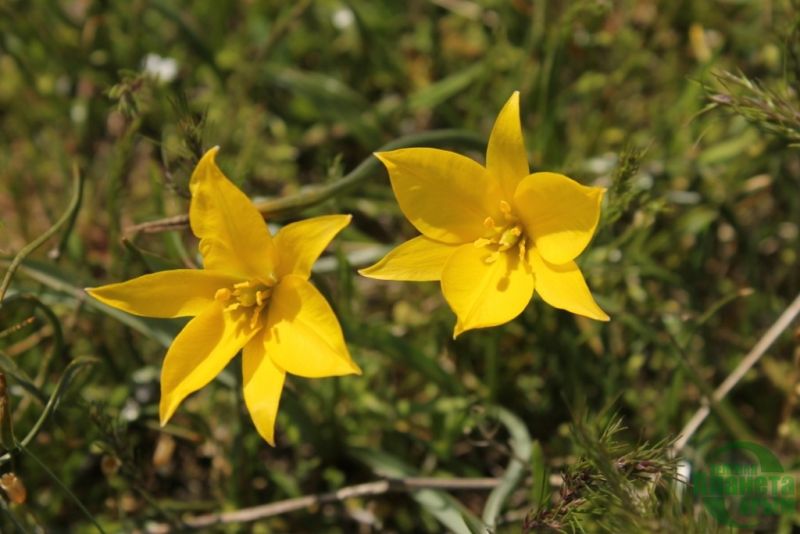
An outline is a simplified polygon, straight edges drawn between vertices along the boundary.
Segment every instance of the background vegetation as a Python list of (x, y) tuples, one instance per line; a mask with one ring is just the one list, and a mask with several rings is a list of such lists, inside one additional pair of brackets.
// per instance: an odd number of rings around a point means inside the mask
[[(497, 489), (405, 490), (341, 499), (250, 523), (218, 524), (219, 531), (294, 532), (430, 532), (496, 525), (500, 532), (553, 529), (707, 531), (717, 528), (696, 499), (672, 483), (677, 465), (666, 452), (685, 424), (800, 291), (800, 194), (797, 9), (789, 0), (611, 1), (470, 0), (241, 2), (0, 0), (0, 259), (1, 266), (67, 214), (58, 230), (18, 268), (0, 311), (0, 360), (8, 382), (2, 420), (4, 489), (1, 531), (163, 531), (209, 513), (237, 510), (391, 477), (492, 478)], [(273, 226), (320, 213), (353, 213), (355, 218), (313, 277), (337, 311), (363, 377), (290, 381), (282, 399), (275, 449), (264, 444), (251, 425), (240, 397), (238, 360), (207, 388), (187, 401), (163, 431), (157, 426), (158, 376), (165, 348), (181, 324), (129, 317), (86, 300), (81, 288), (197, 263), (195, 240), (186, 228), (150, 232), (135, 225), (186, 212), (188, 175), (204, 148), (221, 145), (219, 163), (231, 178), (256, 200), (284, 198), (335, 183), (383, 145), (407, 135), (450, 128), (442, 145), (479, 158), (499, 107), (518, 88), (531, 166), (611, 188), (601, 229), (581, 262), (590, 287), (613, 321), (602, 325), (550, 308), (537, 299), (512, 324), (451, 339), (454, 320), (436, 284), (383, 283), (358, 277), (355, 270), (415, 233), (397, 209), (383, 169), (371, 164), (334, 197), (268, 210)], [(681, 452), (689, 465), (699, 469), (710, 446), (736, 437), (766, 444), (791, 472), (799, 468), (800, 428), (796, 420), (800, 347), (790, 328), (714, 409)], [(790, 532), (799, 519), (789, 512), (770, 527)]]

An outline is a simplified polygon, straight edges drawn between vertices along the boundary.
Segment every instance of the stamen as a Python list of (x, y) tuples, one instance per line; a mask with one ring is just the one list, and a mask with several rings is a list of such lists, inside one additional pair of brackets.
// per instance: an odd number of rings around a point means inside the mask
[(501, 212), (505, 215), (510, 215), (511, 213), (511, 208), (510, 204), (506, 201), (501, 199), (500, 204), (500, 208)]
[(483, 238), (478, 238), (473, 243), (476, 248), (480, 248), (489, 245), (493, 243), (493, 241), (489, 239)]
[(487, 216), (483, 223), (483, 224), (487, 229), (494, 230), (495, 228), (495, 222), (491, 216)]
[(257, 306), (262, 307), (264, 303), (270, 295), (270, 291), (268, 290), (262, 290), (256, 292), (256, 302)]
[(250, 328), (253, 329), (256, 327), (260, 314), (260, 312), (264, 309), (265, 305), (266, 304), (261, 304), (256, 307), (251, 316), (250, 321)]
[(497, 250), (492, 253), (484, 259), (484, 263), (489, 264), (496, 262), (500, 254), (500, 250)]
[(225, 302), (229, 300), (232, 296), (231, 291), (227, 288), (220, 288), (215, 292), (214, 299), (221, 302)]

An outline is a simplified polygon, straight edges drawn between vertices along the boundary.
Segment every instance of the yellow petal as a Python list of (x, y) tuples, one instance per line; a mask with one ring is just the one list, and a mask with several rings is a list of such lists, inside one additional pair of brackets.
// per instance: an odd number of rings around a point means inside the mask
[(382, 280), (435, 281), (440, 280), (442, 271), (446, 262), (459, 246), (451, 245), (432, 240), (424, 236), (419, 236), (408, 241), (391, 250), (387, 255), (374, 265), (359, 271), (363, 276)]
[(185, 397), (203, 387), (219, 374), (233, 357), (250, 339), (256, 331), (249, 328), (247, 318), (237, 322), (231, 321), (219, 303), (214, 303), (198, 316), (192, 319), (176, 337), (169, 349), (164, 360), (161, 376), (160, 418), (162, 426), (168, 421)]
[(452, 152), (430, 148), (409, 148), (375, 154), (388, 170), (393, 190), (401, 209), (410, 222), (424, 235), (437, 241), (454, 244), (464, 243), (482, 237), (486, 230), (484, 223), (486, 217), (491, 216), (498, 220), (503, 220), (499, 207), (501, 198), (498, 182), (492, 180), (485, 168), (471, 159)]
[(200, 315), (214, 300), (215, 291), (223, 287), (229, 287), (242, 280), (226, 274), (206, 270), (186, 269), (178, 269), (144, 275), (125, 282), (85, 289), (91, 296), (105, 304), (132, 314), (151, 317), (169, 318)]
[(190, 222), (193, 233), (200, 239), (199, 248), (204, 260), (204, 268), (224, 272), (247, 278), (266, 277), (272, 273), (277, 263), (277, 253), (264, 220), (247, 196), (228, 180), (216, 164), (215, 159), (218, 148), (212, 148), (203, 156), (193, 173), (190, 182), (192, 197), (190, 205)]
[(571, 261), (562, 265), (553, 265), (544, 260), (536, 250), (529, 250), (528, 259), (534, 273), (536, 282), (536, 290), (545, 302), (554, 307), (601, 321), (608, 321), (609, 317), (595, 302), (588, 288), (582, 273), (575, 263)]
[(265, 336), (265, 341), (267, 353), (277, 366), (292, 374), (312, 378), (362, 373), (351, 359), (343, 338), (341, 328), (335, 315), (327, 302), (314, 286), (301, 277), (294, 275), (286, 275), (274, 289), (269, 307)]
[(555, 264), (564, 264), (576, 258), (585, 248), (592, 238), (598, 224), (602, 199), (605, 189), (585, 186), (561, 174), (542, 172), (532, 174), (523, 179), (514, 196), (516, 211), (524, 223), (527, 234), (534, 242), (541, 255), (548, 261)]
[(280, 259), (277, 271), (278, 278), (288, 274), (296, 274), (308, 280), (313, 264), (338, 232), (348, 225), (353, 216), (349, 215), (327, 215), (304, 220), (289, 224), (280, 229), (274, 240)]
[(505, 198), (510, 201), (513, 197), (519, 182), (529, 174), (529, 166), (521, 128), (519, 102), (519, 92), (515, 91), (500, 112), (493, 127), (488, 143), (486, 161), (486, 165), (490, 174), (500, 182)]
[(520, 262), (517, 249), (513, 249), (499, 254), (492, 263), (486, 263), (486, 258), (491, 254), (488, 249), (475, 247), (472, 243), (458, 248), (448, 261), (442, 274), (441, 286), (445, 298), (457, 316), (454, 338), (467, 330), (498, 325), (510, 321), (522, 312), (532, 297), (534, 288), (534, 279), (524, 263)]
[(243, 349), (243, 385), (244, 399), (249, 412), (258, 432), (270, 445), (275, 446), (274, 435), (274, 428), (281, 395), (285, 378), (285, 371), (276, 366), (265, 350), (263, 330), (260, 330)]

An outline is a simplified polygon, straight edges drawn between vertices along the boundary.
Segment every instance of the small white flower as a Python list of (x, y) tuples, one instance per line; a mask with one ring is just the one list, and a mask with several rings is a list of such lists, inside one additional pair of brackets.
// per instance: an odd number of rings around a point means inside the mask
[(164, 83), (168, 83), (176, 78), (178, 71), (178, 64), (176, 60), (172, 58), (164, 57), (151, 53), (144, 58), (143, 64), (143, 68), (146, 73), (158, 80)]
[(350, 27), (353, 23), (355, 19), (354, 13), (350, 9), (346, 8), (340, 8), (333, 13), (332, 18), (332, 22), (335, 27), (340, 30), (344, 30)]

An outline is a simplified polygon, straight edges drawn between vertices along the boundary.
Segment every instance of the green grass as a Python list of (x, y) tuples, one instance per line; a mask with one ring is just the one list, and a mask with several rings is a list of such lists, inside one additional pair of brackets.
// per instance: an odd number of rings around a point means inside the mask
[[(0, 309), (0, 366), (8, 382), (0, 472), (13, 471), (28, 490), (25, 504), (2, 503), (0, 531), (68, 528), (74, 532), (124, 531), (325, 492), (387, 476), (502, 479), (498, 490), (390, 492), (217, 528), (229, 532), (435, 532), (497, 523), (499, 532), (519, 532), (537, 518), (556, 518), (566, 531), (707, 531), (718, 527), (688, 490), (676, 495), (673, 484), (646, 484), (642, 523), (625, 513), (625, 496), (639, 481), (607, 469), (625, 454), (656, 460), (667, 475), (676, 468), (665, 447), (800, 291), (800, 185), (797, 12), (791, 2), (541, 1), (343, 1), (247, 3), (142, 1), (103, 3), (35, 1), (0, 4), (0, 267), (67, 215), (63, 225), (19, 265)], [(354, 358), (365, 375), (322, 380), (290, 379), (282, 400), (274, 450), (258, 437), (240, 399), (238, 359), (212, 384), (186, 401), (166, 428), (158, 429), (158, 377), (163, 355), (180, 322), (130, 317), (86, 299), (81, 288), (199, 262), (189, 229), (131, 233), (132, 226), (187, 213), (189, 175), (203, 150), (220, 144), (219, 164), (236, 184), (267, 208), (274, 226), (321, 213), (351, 213), (355, 216), (312, 278), (337, 311)], [(398, 139), (449, 129), (459, 133), (437, 144), (479, 159), (493, 120), (513, 90), (520, 90), (524, 133), (532, 168), (565, 173), (583, 183), (610, 187), (600, 230), (580, 262), (591, 289), (613, 320), (602, 325), (550, 308), (537, 298), (514, 323), (452, 339), (453, 318), (436, 283), (378, 283), (355, 274), (388, 247), (415, 235), (394, 201), (385, 173), (369, 154)], [(698, 469), (713, 446), (742, 436), (768, 446), (789, 472), (800, 468), (797, 390), (800, 379), (794, 324), (713, 411), (682, 453)], [(177, 61), (177, 77), (165, 83), (143, 73), (143, 59), (150, 53)], [(579, 487), (586, 505), (565, 515), (556, 514), (565, 487)], [(83, 180), (83, 196), (69, 218), (74, 164)], [(558, 474), (572, 481), (589, 472), (597, 484), (565, 486)], [(788, 512), (775, 528), (789, 533), (800, 521)]]

